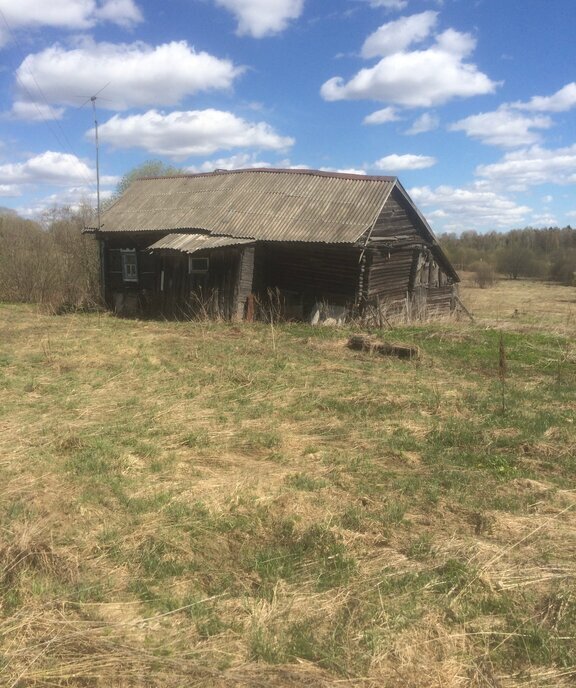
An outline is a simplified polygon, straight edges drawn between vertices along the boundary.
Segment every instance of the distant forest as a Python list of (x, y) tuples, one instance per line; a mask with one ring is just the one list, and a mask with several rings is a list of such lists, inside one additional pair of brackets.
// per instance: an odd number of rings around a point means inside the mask
[(539, 229), (529, 228), (512, 230), (506, 233), (491, 232), (484, 234), (479, 234), (473, 231), (467, 231), (458, 236), (454, 234), (443, 234), (438, 237), (442, 247), (457, 270), (466, 270), (488, 276), (498, 274), (514, 279), (527, 278), (546, 279), (567, 285), (576, 285), (576, 230), (568, 226), (564, 228), (549, 228)]

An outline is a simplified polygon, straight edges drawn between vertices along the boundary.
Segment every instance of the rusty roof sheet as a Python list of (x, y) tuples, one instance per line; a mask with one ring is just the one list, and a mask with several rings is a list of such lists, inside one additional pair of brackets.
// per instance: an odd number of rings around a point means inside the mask
[(244, 239), (195, 234), (176, 234), (169, 234), (147, 248), (151, 250), (159, 250), (164, 249), (171, 250), (175, 250), (191, 254), (198, 251), (206, 249), (211, 249), (242, 244), (249, 244), (254, 242), (250, 239)]
[(264, 168), (136, 180), (120, 199), (103, 214), (101, 228), (102, 232), (160, 231), (179, 232), (202, 230), (212, 234), (271, 241), (295, 241), (337, 243), (354, 243), (375, 221), (397, 180), (392, 177), (329, 173), (311, 170), (283, 170)]

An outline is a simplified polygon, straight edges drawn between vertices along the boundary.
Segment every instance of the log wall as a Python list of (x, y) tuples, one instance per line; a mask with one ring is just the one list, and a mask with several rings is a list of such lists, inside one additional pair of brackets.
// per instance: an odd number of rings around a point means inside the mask
[(301, 293), (307, 301), (324, 300), (337, 304), (351, 303), (356, 299), (359, 281), (361, 249), (350, 245), (337, 245), (278, 242), (258, 245), (256, 250), (255, 267), (255, 290), (263, 294), (269, 289), (278, 289)]

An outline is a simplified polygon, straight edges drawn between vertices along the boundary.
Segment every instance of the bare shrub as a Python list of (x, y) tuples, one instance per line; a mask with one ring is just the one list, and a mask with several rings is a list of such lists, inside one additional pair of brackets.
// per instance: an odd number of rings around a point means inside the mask
[(99, 264), (97, 244), (92, 237), (81, 233), (92, 210), (86, 206), (76, 210), (68, 208), (56, 208), (46, 213), (42, 219), (42, 223), (32, 222), (11, 214), (0, 216), (0, 301), (37, 303), (56, 313), (85, 309), (94, 309), (99, 303)]
[(480, 261), (471, 266), (474, 274), (474, 282), (482, 289), (493, 286), (495, 282), (495, 274), (494, 267), (489, 263), (484, 261)]

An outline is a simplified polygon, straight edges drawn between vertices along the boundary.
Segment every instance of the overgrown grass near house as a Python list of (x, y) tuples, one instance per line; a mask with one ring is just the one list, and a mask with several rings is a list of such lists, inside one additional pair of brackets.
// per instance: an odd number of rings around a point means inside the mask
[[(408, 361), (349, 351), (345, 345), (349, 331), (294, 325), (270, 326), (121, 320), (104, 314), (47, 316), (25, 306), (0, 305), (0, 684), (8, 686), (408, 686), (570, 686), (576, 680), (576, 406), (575, 289), (543, 288), (548, 307), (535, 300), (532, 284), (508, 303), (501, 283), (492, 290), (473, 290), (466, 301), (482, 300), (476, 323), (448, 322), (398, 328), (381, 334), (387, 341), (419, 346), (421, 359)], [(501, 374), (501, 331), (507, 373)]]

